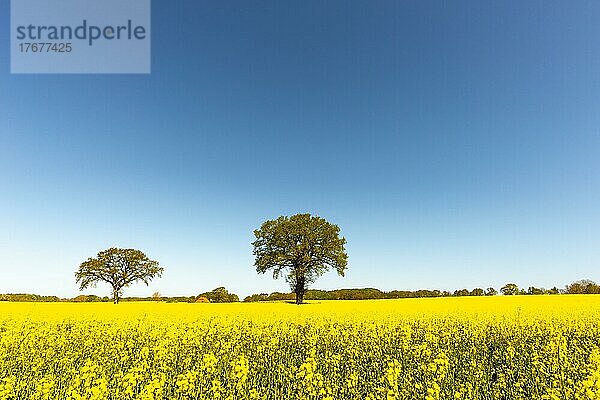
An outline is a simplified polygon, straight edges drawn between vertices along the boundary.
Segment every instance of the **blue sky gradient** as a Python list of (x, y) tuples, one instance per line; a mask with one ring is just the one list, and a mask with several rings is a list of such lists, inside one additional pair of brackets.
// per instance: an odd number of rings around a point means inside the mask
[[(345, 279), (329, 273), (314, 285), (319, 288), (364, 287), (391, 289), (499, 287), (510, 280), (524, 287), (563, 285), (581, 277), (600, 280), (600, 51), (600, 2), (518, 1), (495, 2), (385, 1), (221, 2), (153, 0), (152, 8), (152, 73), (148, 75), (11, 75), (9, 55), (9, 1), (0, 2), (0, 165), (0, 292), (27, 292), (73, 296), (78, 293), (73, 274), (80, 262), (109, 246), (139, 248), (166, 266), (165, 275), (147, 287), (140, 285), (128, 289), (125, 295), (149, 295), (157, 289), (165, 295), (192, 295), (223, 285), (241, 295), (287, 289), (285, 282), (255, 273), (251, 251), (252, 233), (264, 220), (304, 211), (317, 214), (339, 225), (348, 241), (349, 269)], [(109, 294), (107, 286), (85, 293)]]

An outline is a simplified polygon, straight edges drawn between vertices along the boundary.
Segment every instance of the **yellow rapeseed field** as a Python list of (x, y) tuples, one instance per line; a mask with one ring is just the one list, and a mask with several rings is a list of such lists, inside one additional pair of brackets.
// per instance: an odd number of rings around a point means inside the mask
[(125, 303), (120, 304), (26, 303), (0, 303), (0, 399), (387, 399), (600, 399), (600, 296), (560, 296), (533, 296), (314, 302), (300, 307), (285, 303), (203, 304)]

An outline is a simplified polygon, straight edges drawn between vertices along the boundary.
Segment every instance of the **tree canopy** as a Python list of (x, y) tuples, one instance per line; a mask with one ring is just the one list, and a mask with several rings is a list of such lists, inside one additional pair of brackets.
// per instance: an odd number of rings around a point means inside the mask
[(160, 266), (158, 262), (150, 259), (142, 252), (138, 250), (132, 249), (109, 248), (109, 249), (99, 252), (95, 258), (89, 258), (80, 265), (78, 270), (75, 274), (76, 278), (76, 282), (80, 284), (80, 291), (88, 287), (95, 287), (98, 282), (105, 282), (111, 285), (112, 289), (113, 303), (118, 304), (123, 289), (136, 282), (140, 281), (148, 285), (153, 278), (161, 276), (164, 269)]
[(275, 279), (283, 275), (296, 296), (296, 303), (301, 304), (308, 286), (327, 271), (334, 268), (340, 276), (344, 276), (348, 258), (344, 246), (346, 242), (345, 238), (339, 236), (340, 228), (320, 217), (307, 214), (297, 214), (290, 217), (286, 216), (281, 216), (275, 220), (269, 220), (263, 223), (260, 229), (253, 231), (256, 239), (253, 243), (256, 269), (258, 273), (272, 272)]
[(507, 283), (507, 284), (503, 286), (500, 290), (501, 291), (503, 295), (518, 295), (519, 293), (519, 288), (516, 284), (512, 283)]
[(566, 286), (566, 293), (571, 294), (600, 294), (600, 286), (593, 281), (587, 279), (583, 279), (574, 282)]

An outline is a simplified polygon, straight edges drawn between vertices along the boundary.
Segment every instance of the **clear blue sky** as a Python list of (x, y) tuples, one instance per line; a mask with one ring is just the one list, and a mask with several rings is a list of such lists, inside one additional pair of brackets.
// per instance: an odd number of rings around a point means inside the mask
[[(599, 1), (378, 1), (152, 1), (152, 73), (148, 75), (9, 75), (9, 1), (0, 4), (0, 292), (27, 292), (73, 296), (78, 293), (73, 274), (80, 262), (109, 246), (139, 248), (166, 266), (165, 275), (147, 287), (140, 285), (128, 289), (125, 295), (148, 295), (157, 290), (166, 295), (192, 295), (223, 285), (241, 295), (287, 289), (285, 282), (255, 273), (251, 251), (252, 232), (264, 220), (304, 211), (317, 214), (339, 225), (348, 241), (349, 269), (345, 279), (329, 273), (315, 284), (318, 288), (367, 287), (391, 289), (499, 287), (506, 282), (551, 287), (584, 277), (600, 280), (600, 7)], [(109, 294), (108, 287), (100, 286), (92, 293)]]

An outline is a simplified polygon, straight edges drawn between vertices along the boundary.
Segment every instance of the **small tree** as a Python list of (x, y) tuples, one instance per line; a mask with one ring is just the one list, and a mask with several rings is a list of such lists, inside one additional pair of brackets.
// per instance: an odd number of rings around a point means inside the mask
[(331, 268), (335, 269), (340, 276), (344, 276), (347, 265), (347, 256), (344, 246), (346, 242), (345, 238), (339, 236), (340, 230), (338, 226), (330, 223), (322, 218), (308, 214), (298, 214), (290, 217), (282, 216), (275, 220), (270, 220), (263, 223), (260, 229), (253, 231), (256, 239), (253, 243), (256, 269), (259, 274), (271, 270), (275, 279), (284, 274), (286, 279), (296, 296), (296, 304), (302, 304), (307, 287), (323, 274)]
[(481, 288), (475, 288), (471, 291), (470, 295), (473, 296), (484, 296), (484, 290)]
[(507, 284), (503, 286), (500, 290), (501, 291), (503, 295), (517, 295), (520, 293), (519, 289), (517, 285), (513, 283), (507, 283)]
[(493, 296), (497, 295), (497, 292), (495, 288), (491, 287), (488, 287), (485, 292), (485, 296)]
[(561, 293), (559, 289), (556, 287), (554, 287), (548, 290), (548, 294), (553, 295), (559, 294)]
[(152, 299), (157, 302), (160, 302), (161, 300), (161, 293), (157, 291), (152, 294)]
[(543, 288), (539, 288), (532, 286), (531, 285), (528, 289), (526, 294), (529, 295), (542, 295), (546, 293), (546, 290)]
[(75, 274), (76, 278), (76, 282), (80, 284), (80, 291), (88, 287), (95, 287), (98, 282), (102, 281), (111, 285), (114, 305), (118, 303), (123, 289), (138, 281), (143, 281), (147, 286), (154, 277), (160, 277), (164, 270), (157, 261), (151, 260), (142, 252), (138, 250), (132, 249), (109, 248), (109, 249), (99, 252), (96, 258), (90, 258), (81, 264), (78, 270)]

